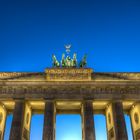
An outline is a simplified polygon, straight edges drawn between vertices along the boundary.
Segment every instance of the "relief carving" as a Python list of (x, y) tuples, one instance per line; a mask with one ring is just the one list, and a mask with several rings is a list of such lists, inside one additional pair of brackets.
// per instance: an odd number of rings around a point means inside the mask
[(2, 131), (0, 131), (0, 140), (2, 140)]
[(114, 136), (115, 137), (113, 126), (109, 131), (108, 134), (108, 140), (114, 140)]
[(30, 138), (29, 132), (25, 127), (23, 130), (23, 140), (29, 140)]
[(140, 140), (140, 129), (139, 129), (135, 132), (136, 140)]
[(83, 68), (68, 68), (70, 69), (66, 68), (53, 68), (49, 69), (46, 69), (46, 80), (50, 81), (57, 80), (59, 81), (60, 79), (60, 81), (65, 80), (69, 81), (72, 80), (91, 80), (91, 77), (92, 69), (86, 68), (87, 69)]
[(139, 122), (139, 116), (137, 112), (135, 112), (134, 115), (134, 119), (136, 124), (140, 123)]
[(1, 124), (3, 119), (3, 115), (1, 111), (0, 113), (0, 124)]
[[(115, 93), (119, 94), (120, 95), (132, 94), (136, 94), (140, 93), (140, 87), (136, 86), (132, 87), (127, 86), (119, 88), (121, 87), (117, 86), (115, 87), (109, 86), (100, 86), (80, 85), (73, 85), (67, 86), (63, 85), (59, 86), (58, 85), (54, 86), (53, 85), (49, 86), (48, 85), (44, 86), (45, 85), (41, 86), (17, 86), (13, 85), (15, 86), (0, 86), (0, 95), (3, 94), (14, 94), (18, 95), (19, 93), (23, 95), (21, 96), (24, 96), (24, 94), (41, 94), (52, 93), (51, 95), (58, 94), (56, 93), (61, 93), (61, 95), (67, 93), (71, 93), (73, 94), (77, 92), (82, 95), (87, 94), (85, 95), (96, 94), (112, 94), (116, 95)], [(69, 96), (71, 96), (70, 94)]]
[(30, 119), (29, 116), (30, 118), (29, 113), (28, 111), (26, 118), (26, 123), (28, 126), (29, 120)]
[(111, 123), (111, 116), (109, 112), (108, 114), (108, 121), (110, 125)]

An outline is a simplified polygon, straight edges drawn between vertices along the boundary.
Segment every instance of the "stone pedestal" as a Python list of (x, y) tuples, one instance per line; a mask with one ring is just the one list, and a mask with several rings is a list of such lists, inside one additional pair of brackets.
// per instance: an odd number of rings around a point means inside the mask
[(45, 108), (44, 117), (44, 121), (43, 136), (43, 140), (54, 140), (55, 138), (55, 133), (54, 124), (55, 126), (54, 122), (55, 124), (54, 120), (55, 116), (54, 109), (54, 102), (49, 100), (50, 101), (46, 101)]
[(10, 140), (22, 140), (22, 132), (24, 117), (25, 105), (23, 101), (16, 101), (15, 106), (14, 112), (13, 115), (13, 119), (11, 129), (10, 136)]
[(83, 140), (95, 140), (95, 132), (94, 127), (93, 112), (93, 106), (92, 101), (85, 101), (83, 104), (82, 109), (82, 113), (83, 127)]

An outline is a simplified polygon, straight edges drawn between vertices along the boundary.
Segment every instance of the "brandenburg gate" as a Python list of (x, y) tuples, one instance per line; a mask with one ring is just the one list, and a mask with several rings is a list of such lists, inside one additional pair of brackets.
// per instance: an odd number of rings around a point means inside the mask
[(37, 113), (44, 114), (43, 140), (55, 140), (55, 132), (56, 114), (80, 114), (82, 119), (82, 140), (95, 140), (95, 130), (93, 116), (95, 114), (103, 114), (106, 116), (107, 132), (108, 140), (128, 140), (125, 121), (124, 117), (124, 113), (130, 115), (133, 133), (133, 140), (140, 140), (140, 73), (102, 73), (94, 72), (92, 69), (83, 67), (85, 63), (81, 63), (81, 67), (66, 67), (62, 65), (64, 67), (60, 67), (56, 60), (54, 55), (53, 57), (54, 67), (45, 69), (45, 72), (32, 73), (16, 72), (1, 72), (0, 75), (0, 140), (3, 140), (3, 137), (5, 128), (6, 116), (11, 113), (13, 114), (13, 118), (10, 133), (10, 140), (30, 140), (30, 125), (32, 114)]

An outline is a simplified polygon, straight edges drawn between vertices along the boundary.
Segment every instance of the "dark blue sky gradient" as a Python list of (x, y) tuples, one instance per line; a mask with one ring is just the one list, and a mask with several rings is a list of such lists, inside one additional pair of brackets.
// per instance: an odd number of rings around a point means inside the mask
[(88, 55), (88, 66), (93, 68), (97, 71), (113, 72), (122, 71), (129, 71), (133, 72), (140, 71), (140, 63), (139, 59), (140, 45), (140, 0), (48, 0), (44, 1), (30, 0), (11, 0), (0, 0), (0, 71), (44, 71), (45, 67), (51, 66), (51, 56), (54, 52), (60, 60), (61, 54), (65, 51), (64, 44), (72, 44), (72, 52), (77, 52), (79, 60), (86, 52)]

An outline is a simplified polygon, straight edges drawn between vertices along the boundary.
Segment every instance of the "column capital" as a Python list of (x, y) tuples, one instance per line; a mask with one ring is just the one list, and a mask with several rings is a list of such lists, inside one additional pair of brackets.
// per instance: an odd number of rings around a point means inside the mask
[(106, 105), (105, 110), (107, 110), (109, 106), (113, 104), (114, 103), (122, 103), (124, 101), (122, 100), (114, 100), (112, 101), (111, 101)]
[(14, 100), (17, 104), (18, 102), (21, 103), (27, 102), (23, 99), (14, 99)]
[(81, 104), (82, 105), (87, 104), (85, 103), (89, 104), (87, 103), (92, 104), (93, 102), (93, 100), (83, 100)]
[(2, 106), (2, 107), (6, 112), (7, 110), (5, 106), (2, 102), (0, 102), (0, 106)]
[(43, 99), (44, 103), (48, 103), (46, 102), (51, 103), (55, 103), (55, 101), (56, 100), (52, 99), (45, 98)]
[(55, 102), (55, 100), (53, 99), (44, 99), (44, 102)]
[(84, 98), (83, 102), (86, 101), (92, 101), (93, 103), (94, 99), (88, 98)]
[(112, 103), (122, 103), (124, 101), (122, 100), (113, 100)]

